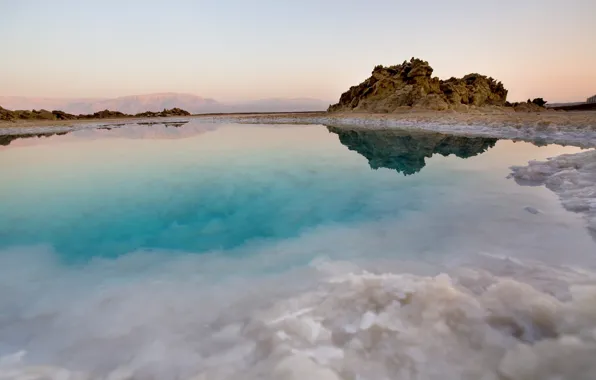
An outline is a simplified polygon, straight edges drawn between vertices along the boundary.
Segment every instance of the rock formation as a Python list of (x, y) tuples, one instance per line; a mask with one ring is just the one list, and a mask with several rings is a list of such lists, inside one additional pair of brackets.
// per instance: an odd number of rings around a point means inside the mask
[(524, 103), (514, 103), (512, 106), (516, 112), (541, 112), (546, 110), (546, 108), (537, 105), (532, 103), (526, 102), (522, 102)]
[(435, 154), (446, 156), (453, 154), (461, 158), (468, 158), (482, 153), (494, 146), (498, 139), (492, 138), (469, 137), (448, 135), (431, 132), (417, 132), (393, 130), (350, 129), (327, 126), (329, 131), (338, 135), (340, 142), (351, 150), (356, 152), (365, 157), (372, 169), (386, 168), (395, 170), (406, 175), (416, 174), (426, 165), (425, 160)]
[(133, 115), (128, 115), (118, 111), (102, 110), (104, 111), (99, 111), (92, 114), (80, 115), (79, 115), (75, 118), (82, 119), (102, 119), (121, 118), (130, 117)]
[(89, 114), (74, 115), (58, 110), (51, 111), (43, 110), (17, 110), (13, 111), (5, 109), (0, 106), (0, 120), (5, 121), (28, 120), (65, 120), (88, 119), (130, 118), (131, 117), (160, 117), (183, 116), (188, 116), (192, 115), (188, 112), (179, 108), (165, 109), (160, 112), (145, 112), (133, 115), (131, 115), (116, 111), (105, 110)]
[(539, 112), (546, 111), (545, 106), (547, 102), (542, 98), (536, 98), (532, 100), (528, 99), (527, 102), (518, 102), (512, 103), (506, 102), (506, 106), (512, 107), (517, 112)]
[(451, 78), (447, 80), (441, 80), (437, 77), (432, 77), (433, 70), (427, 62), (413, 57), (409, 62), (405, 61), (400, 65), (386, 67), (378, 66), (373, 69), (372, 76), (357, 86), (352, 87), (340, 97), (339, 103), (330, 106), (328, 112), (354, 111), (380, 113), (385, 113), (398, 111), (407, 107), (414, 107), (435, 110), (460, 109), (466, 106), (503, 106), (506, 101), (507, 91), (501, 83), (490, 77), (474, 73), (466, 75), (462, 78)]
[(15, 119), (15, 116), (13, 112), (3, 108), (0, 105), (0, 121), (11, 121)]
[(172, 109), (164, 109), (163, 111), (159, 112), (154, 112), (148, 111), (141, 113), (136, 114), (135, 117), (160, 117), (183, 116), (190, 116), (190, 113), (186, 111), (179, 108), (174, 108)]

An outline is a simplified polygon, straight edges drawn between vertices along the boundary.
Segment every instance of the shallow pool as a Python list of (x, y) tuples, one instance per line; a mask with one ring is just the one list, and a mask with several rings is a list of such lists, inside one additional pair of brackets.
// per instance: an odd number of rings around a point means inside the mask
[[(555, 195), (543, 187), (524, 187), (507, 178), (510, 166), (565, 153), (579, 152), (579, 148), (396, 130), (368, 130), (334, 126), (230, 125), (192, 122), (177, 124), (128, 124), (47, 136), (1, 137), (0, 154), (0, 353), (0, 370), (27, 373), (35, 365), (49, 366), (35, 370), (92, 378), (134, 379), (322, 378), (369, 379), (373, 378), (474, 379), (517, 366), (503, 363), (521, 343), (534, 347), (535, 342), (558, 337), (560, 327), (543, 332), (546, 316), (515, 308), (549, 296), (568, 311), (574, 285), (592, 284), (596, 245), (581, 216), (564, 210)], [(402, 312), (410, 293), (421, 298), (416, 310)], [(470, 337), (457, 330), (484, 321)], [(434, 321), (428, 326), (408, 326), (414, 321)], [(471, 355), (479, 355), (473, 367), (465, 365)], [(453, 354), (441, 353), (440, 346), (452, 346)], [(495, 284), (512, 288), (493, 291)]]

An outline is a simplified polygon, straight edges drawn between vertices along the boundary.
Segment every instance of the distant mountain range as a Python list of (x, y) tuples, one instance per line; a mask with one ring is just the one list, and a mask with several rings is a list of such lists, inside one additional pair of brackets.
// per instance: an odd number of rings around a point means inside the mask
[(157, 93), (151, 94), (128, 96), (113, 98), (78, 98), (80, 99), (0, 96), (0, 106), (12, 110), (29, 110), (33, 109), (60, 110), (74, 114), (88, 114), (104, 110), (118, 111), (129, 114), (134, 114), (146, 111), (159, 111), (176, 107), (186, 110), (194, 114), (201, 113), (259, 112), (285, 112), (318, 111), (326, 110), (331, 102), (317, 99), (305, 98), (276, 98), (234, 103), (222, 103), (210, 98), (206, 98), (190, 94), (174, 93)]

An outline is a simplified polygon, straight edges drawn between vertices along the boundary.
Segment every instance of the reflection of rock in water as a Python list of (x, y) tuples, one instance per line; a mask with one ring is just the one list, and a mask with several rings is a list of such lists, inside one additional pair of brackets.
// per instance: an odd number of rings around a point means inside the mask
[(69, 132), (59, 132), (55, 133), (49, 133), (27, 134), (20, 134), (4, 135), (0, 135), (0, 146), (6, 146), (10, 145), (12, 141), (19, 139), (27, 138), (40, 137), (47, 137), (55, 135), (64, 135), (68, 133)]
[(173, 127), (177, 128), (182, 126), (187, 123), (189, 122), (187, 121), (171, 121), (169, 122), (157, 121), (155, 122), (138, 122), (135, 124), (142, 125), (150, 125), (148, 126), (157, 125), (163, 125), (166, 127)]
[(426, 165), (425, 160), (436, 153), (445, 156), (453, 154), (461, 158), (468, 158), (479, 154), (494, 146), (498, 139), (490, 138), (455, 136), (438, 133), (396, 130), (379, 130), (351, 129), (328, 126), (329, 131), (338, 135), (341, 143), (350, 149), (359, 153), (367, 159), (372, 169), (385, 168), (393, 169), (405, 175), (416, 174)]

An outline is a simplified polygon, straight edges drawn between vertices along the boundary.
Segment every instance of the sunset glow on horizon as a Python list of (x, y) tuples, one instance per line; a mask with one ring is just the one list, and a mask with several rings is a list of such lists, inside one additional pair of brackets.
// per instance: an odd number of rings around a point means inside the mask
[(367, 78), (375, 65), (395, 65), (414, 56), (428, 61), (434, 69), (433, 74), (443, 79), (477, 72), (499, 79), (509, 91), (508, 100), (520, 101), (540, 96), (552, 102), (582, 101), (596, 93), (596, 53), (593, 38), (596, 34), (596, 2), (588, 0), (553, 1), (429, 1), (424, 6), (416, 2), (397, 0), (323, 1), (221, 0), (153, 2), (112, 0), (83, 2), (72, 0), (49, 2), (38, 0), (0, 1), (0, 34), (5, 42), (3, 58), (0, 62), (0, 96), (20, 96), (65, 98), (110, 97), (163, 92), (189, 93), (224, 101), (270, 98), (315, 98), (333, 101), (343, 92)]

